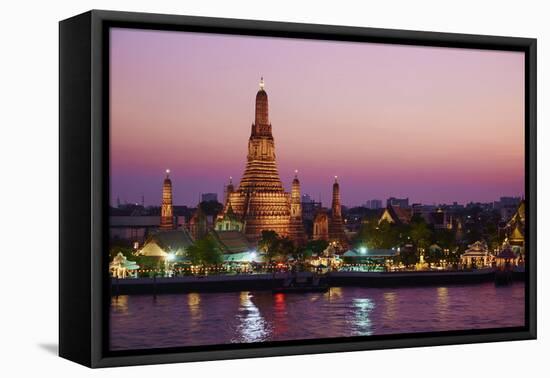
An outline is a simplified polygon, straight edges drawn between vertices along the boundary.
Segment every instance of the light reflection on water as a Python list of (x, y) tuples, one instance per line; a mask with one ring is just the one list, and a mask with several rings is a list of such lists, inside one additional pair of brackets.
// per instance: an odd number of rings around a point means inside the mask
[(516, 283), (512, 286), (496, 288), (492, 283), (475, 285), (439, 287), (395, 288), (331, 288), (328, 293), (274, 294), (267, 292), (200, 293), (159, 295), (155, 298), (149, 295), (121, 296), (112, 298), (111, 311), (111, 346), (113, 350), (168, 347), (302, 339), (470, 329), (520, 326), (524, 325), (524, 283)]
[(263, 318), (259, 310), (250, 299), (251, 295), (249, 292), (240, 292), (240, 305), (237, 316), (239, 323), (237, 327), (237, 336), (230, 341), (233, 342), (242, 342), (246, 343), (264, 341), (268, 338), (270, 331), (266, 322)]
[(383, 297), (384, 299), (384, 314), (383, 319), (390, 321), (391, 321), (395, 318), (397, 311), (397, 293), (392, 291), (391, 291), (384, 293)]
[(370, 313), (375, 307), (374, 300), (367, 298), (362, 298), (358, 299), (354, 299), (353, 302), (355, 308), (354, 311), (355, 318), (351, 325), (355, 328), (355, 332), (358, 336), (371, 335), (371, 324)]
[(111, 301), (111, 311), (115, 311), (114, 312), (126, 314), (128, 310), (128, 296), (119, 296), (117, 297), (113, 297)]
[(441, 320), (446, 319), (446, 317), (448, 313), (449, 302), (448, 293), (448, 288), (446, 287), (441, 287), (437, 288), (437, 299), (438, 297), (437, 308), (438, 314)]

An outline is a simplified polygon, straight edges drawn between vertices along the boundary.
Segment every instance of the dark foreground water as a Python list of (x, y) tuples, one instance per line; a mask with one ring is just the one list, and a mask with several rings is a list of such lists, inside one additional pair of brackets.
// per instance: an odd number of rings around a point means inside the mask
[(496, 287), (492, 282), (478, 285), (405, 288), (357, 288), (353, 287), (331, 288), (330, 293), (274, 294), (267, 292), (199, 293), (151, 296), (145, 295), (112, 297), (110, 342), (112, 350), (190, 346), (231, 343), (270, 341), (435, 331), (460, 330), (520, 326), (524, 325), (524, 283), (518, 283), (505, 287)]

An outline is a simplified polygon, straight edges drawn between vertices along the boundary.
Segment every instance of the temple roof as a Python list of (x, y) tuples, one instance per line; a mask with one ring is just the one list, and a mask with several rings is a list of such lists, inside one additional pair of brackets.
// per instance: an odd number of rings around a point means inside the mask
[(525, 200), (522, 200), (518, 206), (517, 210), (514, 214), (510, 219), (507, 224), (508, 227), (513, 227), (517, 224), (524, 225), (525, 223)]
[(467, 246), (469, 247), (467, 251), (483, 251), (487, 250), (487, 246), (485, 242), (481, 241), (477, 241), (474, 243)]
[(232, 207), (231, 202), (229, 202), (228, 205), (227, 209), (224, 215), (224, 218), (227, 218), (233, 220), (239, 220), (238, 216), (235, 213)]
[(192, 238), (186, 230), (183, 229), (179, 230), (175, 230), (159, 232), (151, 236), (148, 241), (152, 241), (156, 242), (159, 246), (166, 251), (170, 250), (175, 251), (181, 250), (186, 248), (193, 244)]
[(121, 268), (125, 268), (129, 270), (134, 270), (139, 268), (135, 261), (131, 261), (126, 258), (120, 251), (113, 259), (113, 260), (110, 264), (110, 268), (120, 267)]
[(467, 247), (470, 247), (464, 252), (462, 256), (484, 256), (488, 254), (488, 250), (487, 245), (485, 242), (481, 241), (476, 241), (475, 243), (471, 244)]
[(396, 206), (389, 205), (386, 208), (381, 217), (379, 221), (380, 223), (385, 218), (389, 217), (394, 223), (401, 223), (406, 224), (410, 223), (412, 216), (412, 209), (406, 209)]
[(251, 246), (243, 233), (239, 231), (220, 231), (212, 230), (211, 233), (224, 254), (228, 254), (239, 253), (250, 251)]
[(521, 232), (520, 225), (518, 224), (516, 224), (516, 226), (512, 232), (510, 236), (510, 240), (524, 240), (524, 236), (522, 230)]

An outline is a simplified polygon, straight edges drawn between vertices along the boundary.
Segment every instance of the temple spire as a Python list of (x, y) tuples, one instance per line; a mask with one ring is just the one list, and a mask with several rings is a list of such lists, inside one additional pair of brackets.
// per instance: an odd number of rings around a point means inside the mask
[(162, 198), (161, 209), (161, 213), (160, 230), (169, 230), (174, 229), (173, 209), (172, 196), (172, 184), (170, 178), (169, 179), (170, 170), (166, 168), (166, 176), (163, 183)]
[(335, 176), (334, 185), (333, 183), (332, 204), (332, 214), (333, 218), (336, 217), (340, 217), (341, 219), (341, 205), (340, 198), (339, 185), (337, 180), (338, 176)]
[(348, 243), (344, 227), (344, 221), (342, 215), (341, 201), (340, 194), (340, 190), (337, 176), (336, 176), (333, 184), (332, 201), (332, 212), (329, 224), (329, 237), (331, 241), (336, 242), (340, 245), (340, 248), (346, 248)]
[(291, 194), (290, 199), (290, 214), (289, 235), (290, 239), (294, 241), (295, 244), (300, 245), (304, 244), (306, 240), (305, 235), (302, 219), (301, 193), (300, 186), (300, 182), (298, 178), (298, 172), (299, 171), (295, 170), (295, 176), (292, 182)]
[(224, 200), (224, 204), (227, 204), (230, 194), (234, 192), (235, 191), (232, 179), (232, 176), (229, 177), (229, 182), (227, 186), (225, 186), (224, 191), (224, 196), (225, 194)]
[(269, 126), (268, 107), (268, 97), (265, 88), (263, 77), (262, 77), (259, 84), (259, 89), (256, 96), (255, 120), (256, 132), (262, 134), (269, 132), (271, 135), (271, 131)]
[(242, 230), (247, 238), (252, 241), (257, 241), (261, 236), (263, 230), (272, 230), (282, 237), (289, 236), (290, 206), (290, 195), (285, 190), (279, 176), (276, 162), (275, 141), (271, 131), (272, 127), (268, 117), (268, 96), (265, 90), (263, 77), (260, 81), (260, 87), (255, 96), (255, 117), (251, 127), (251, 132), (248, 142), (248, 150), (245, 170), (240, 179), (240, 183), (231, 190), (227, 190), (226, 201), (223, 217), (231, 208), (242, 225)]

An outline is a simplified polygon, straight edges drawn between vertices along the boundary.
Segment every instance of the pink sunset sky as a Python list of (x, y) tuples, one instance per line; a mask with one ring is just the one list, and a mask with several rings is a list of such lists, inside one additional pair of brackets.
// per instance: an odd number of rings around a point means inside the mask
[(164, 170), (170, 167), (176, 205), (197, 205), (200, 193), (217, 192), (220, 201), (229, 176), (238, 184), (245, 165), (250, 127), (254, 119), (254, 103), (260, 77), (264, 76), (280, 176), (288, 191), (295, 169), (299, 170), (302, 191), (330, 206), (330, 195), (334, 176), (338, 174), (344, 206), (360, 205), (369, 199), (385, 199), (391, 196), (409, 197), (411, 202), (430, 204), (477, 201), (488, 202), (503, 196), (522, 196), (524, 192), (524, 54), (515, 52), (257, 37), (114, 28), (111, 32), (110, 92), (111, 172), (111, 202), (140, 202), (143, 195), (147, 205), (160, 205)]

